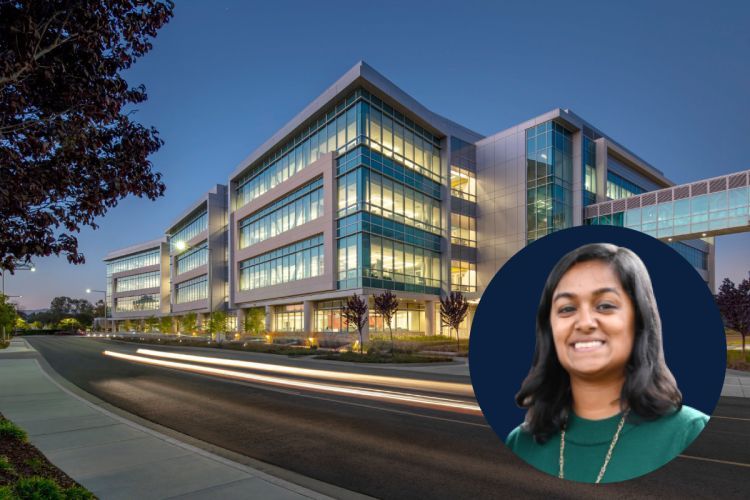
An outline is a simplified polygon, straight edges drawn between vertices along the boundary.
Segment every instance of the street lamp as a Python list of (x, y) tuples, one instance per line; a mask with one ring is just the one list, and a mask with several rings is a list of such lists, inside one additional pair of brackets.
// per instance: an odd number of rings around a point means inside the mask
[[(104, 315), (104, 333), (106, 334), (107, 330), (108, 306), (107, 298), (107, 294), (106, 290), (96, 290), (87, 288), (85, 292), (89, 294), (93, 292), (102, 293), (104, 294), (104, 304), (105, 308)], [(114, 332), (114, 327), (112, 324), (112, 333), (114, 336), (115, 330)]]
[[(207, 268), (208, 266), (207, 275), (208, 296), (209, 316), (209, 339), (211, 335), (210, 331), (213, 325), (212, 318), (213, 307), (212, 294), (212, 275), (211, 270), (212, 266), (211, 249), (208, 245), (208, 241), (206, 241), (207, 261)], [(188, 249), (188, 245), (183, 241), (179, 240), (174, 243), (174, 246), (180, 253)], [(219, 335), (217, 331), (217, 339)]]

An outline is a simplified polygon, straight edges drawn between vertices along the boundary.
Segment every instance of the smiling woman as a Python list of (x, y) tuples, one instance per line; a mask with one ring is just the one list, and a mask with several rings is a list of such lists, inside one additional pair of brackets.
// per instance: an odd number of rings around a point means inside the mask
[(517, 404), (527, 410), (525, 421), (509, 434), (506, 443), (516, 454), (538, 469), (561, 478), (593, 483), (622, 481), (645, 474), (669, 462), (693, 441), (707, 424), (708, 416), (682, 404), (682, 396), (664, 359), (660, 318), (649, 275), (641, 259), (629, 249), (609, 244), (588, 244), (568, 253), (557, 263), (548, 277), (537, 312), (536, 331), (536, 348), (531, 369), (516, 397)]

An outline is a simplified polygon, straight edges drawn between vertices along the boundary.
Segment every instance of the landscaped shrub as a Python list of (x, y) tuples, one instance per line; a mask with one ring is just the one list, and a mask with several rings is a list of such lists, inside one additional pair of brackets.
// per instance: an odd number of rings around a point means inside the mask
[(22, 478), (17, 481), (14, 486), (14, 493), (22, 499), (37, 500), (65, 500), (64, 494), (60, 487), (53, 480), (36, 476), (31, 477)]
[(7, 420), (0, 420), (0, 438), (4, 439), (11, 438), (17, 439), (24, 442), (27, 440), (27, 435), (25, 431), (16, 425), (12, 422)]
[(81, 487), (72, 487), (64, 490), (65, 498), (67, 500), (88, 500), (93, 499), (96, 497), (87, 490)]

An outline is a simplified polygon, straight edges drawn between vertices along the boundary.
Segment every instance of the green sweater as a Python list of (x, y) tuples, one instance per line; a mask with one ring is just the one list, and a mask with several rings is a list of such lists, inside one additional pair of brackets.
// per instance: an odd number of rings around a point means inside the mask
[[(646, 474), (664, 465), (684, 450), (700, 433), (708, 421), (708, 416), (697, 410), (684, 405), (679, 412), (650, 421), (644, 421), (630, 416), (624, 425), (601, 483), (622, 481)], [(576, 481), (594, 483), (604, 461), (622, 414), (601, 420), (589, 420), (578, 417), (571, 412), (566, 432), (564, 456), (564, 478)], [(555, 476), (559, 475), (560, 439), (559, 432), (543, 444), (537, 444), (530, 433), (522, 430), (520, 425), (509, 434), (506, 444), (515, 454), (537, 469)]]

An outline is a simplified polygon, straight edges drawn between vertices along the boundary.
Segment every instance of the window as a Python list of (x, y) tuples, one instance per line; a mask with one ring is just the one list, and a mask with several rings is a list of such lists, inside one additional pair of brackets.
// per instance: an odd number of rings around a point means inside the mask
[(476, 247), (476, 219), (472, 217), (453, 213), (451, 215), (451, 241), (452, 243), (469, 247)]
[(456, 166), (451, 166), (451, 177), (450, 181), (451, 185), (451, 194), (456, 197), (464, 199), (469, 201), (476, 202), (476, 177), (474, 173)]
[(197, 268), (208, 263), (208, 252), (207, 243), (204, 242), (196, 247), (187, 250), (176, 257), (176, 274), (180, 274)]
[(275, 250), (247, 260), (240, 262), (240, 290), (248, 290), (266, 287), (322, 275), (324, 271), (323, 244), (323, 236), (319, 235)]
[(207, 211), (204, 211), (178, 230), (169, 236), (170, 248), (170, 252), (174, 252), (176, 250), (175, 245), (179, 243), (185, 243), (197, 236), (202, 232), (207, 230), (208, 226), (208, 220)]
[(304, 313), (303, 308), (303, 304), (294, 304), (292, 305), (278, 306), (274, 307), (274, 329), (278, 332), (300, 332), (304, 331), (303, 320)]
[(160, 262), (160, 249), (155, 249), (110, 261), (107, 264), (107, 275), (110, 276), (113, 274), (153, 265), (158, 265)]
[(314, 220), (323, 215), (324, 203), (323, 180), (319, 178), (245, 218), (240, 221), (240, 248), (244, 248), (266, 240), (310, 221)]
[(123, 297), (119, 297), (115, 299), (115, 312), (149, 311), (158, 310), (160, 306), (160, 301), (159, 294), (144, 294), (140, 295)]
[(208, 295), (208, 288), (207, 275), (203, 275), (175, 285), (175, 303), (179, 304), (207, 299)]
[(136, 290), (160, 287), (160, 274), (159, 270), (154, 272), (146, 273), (123, 277), (116, 279), (116, 292), (126, 292)]
[(458, 260), (451, 260), (451, 289), (456, 291), (475, 292), (476, 290), (476, 264), (470, 262)]

